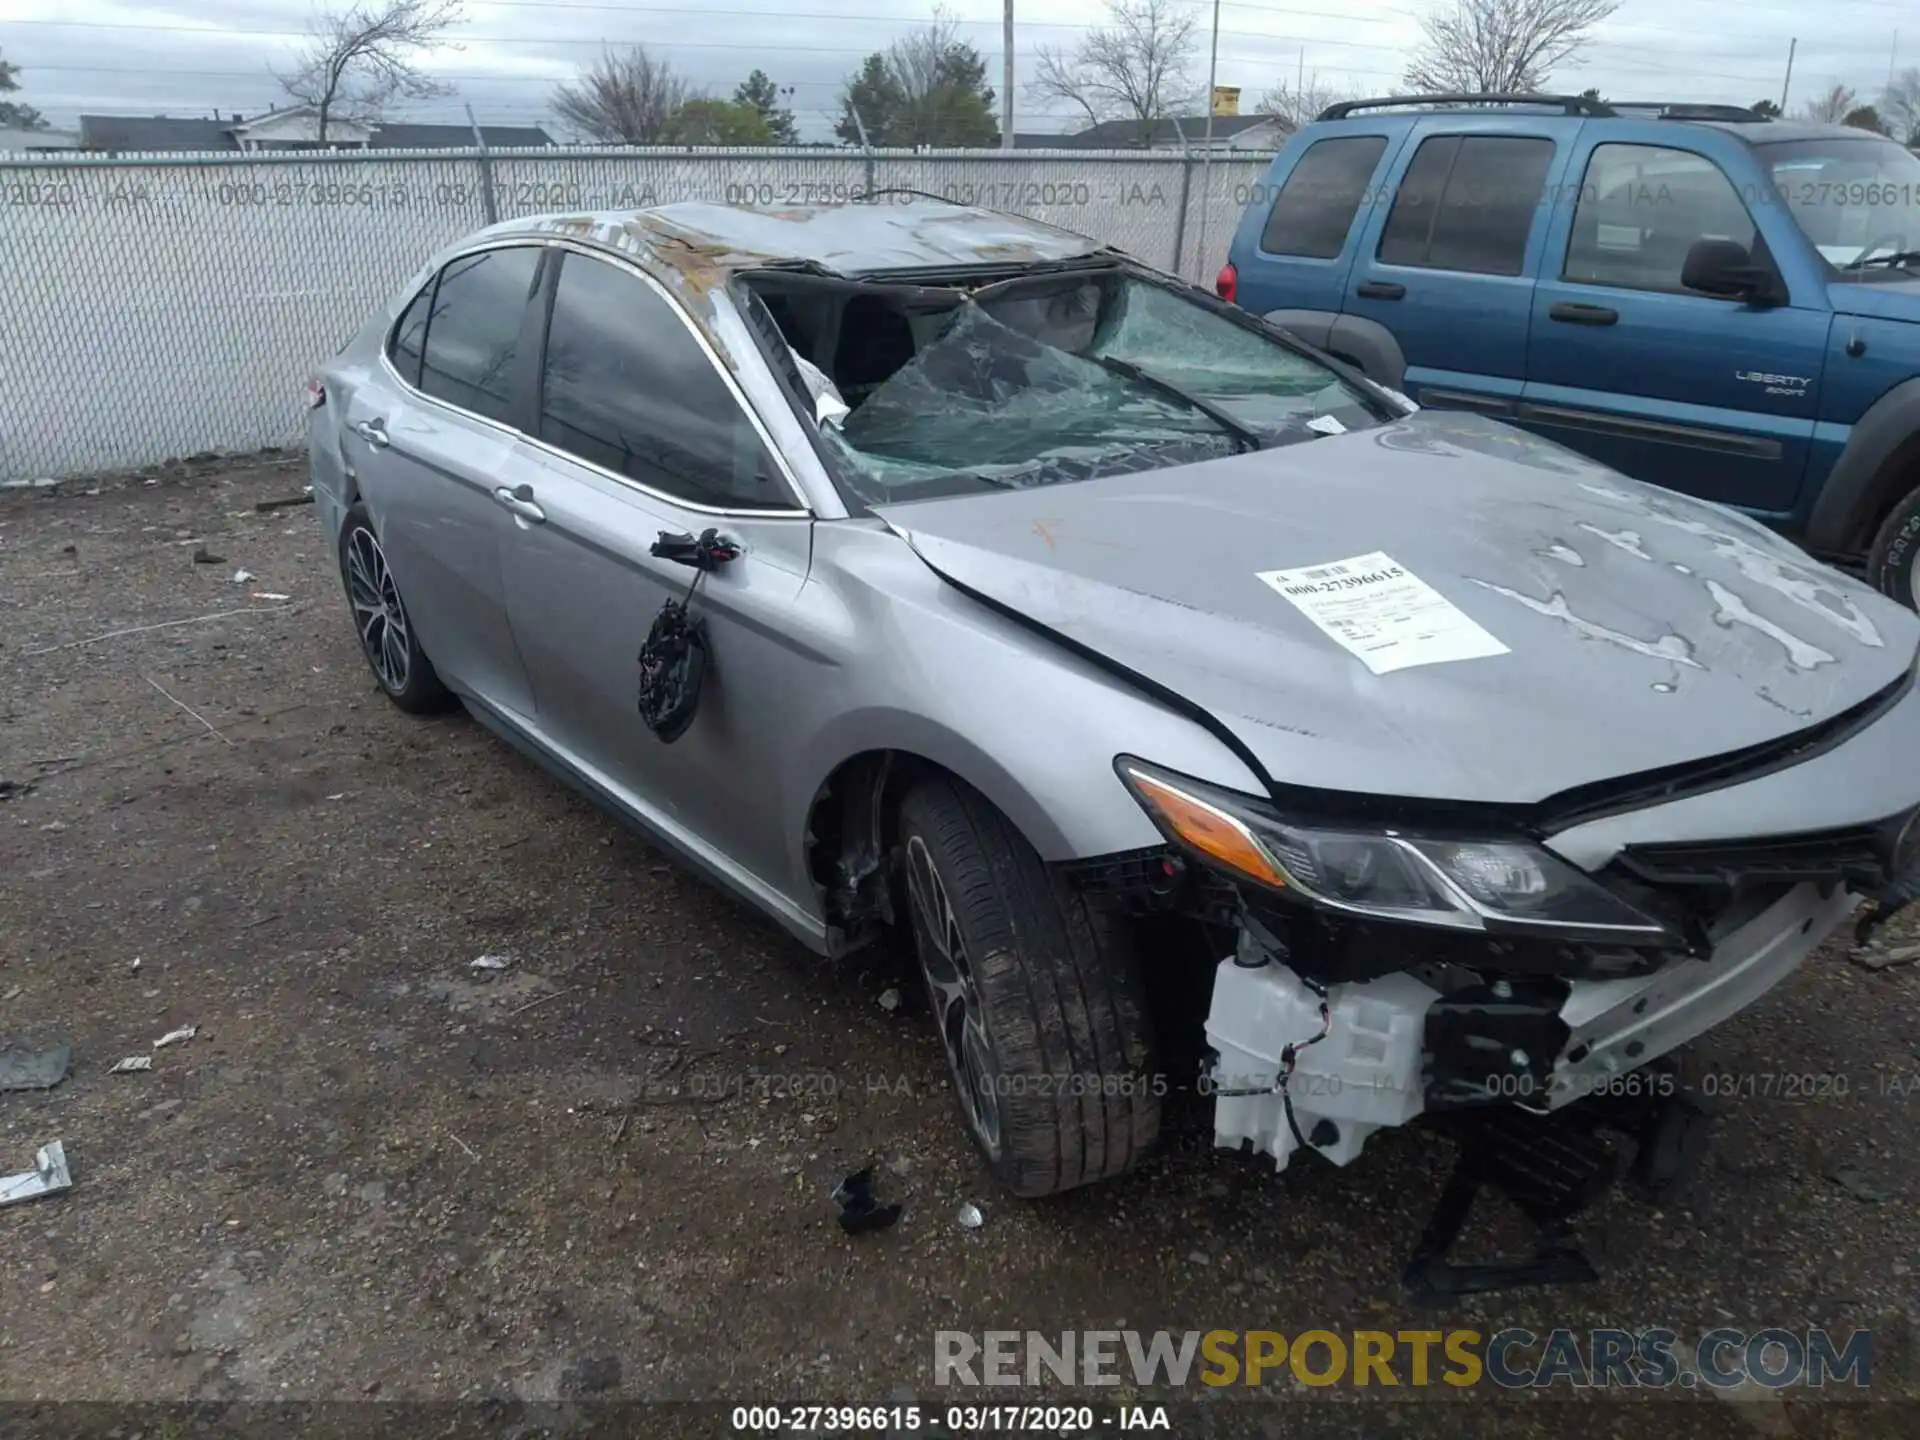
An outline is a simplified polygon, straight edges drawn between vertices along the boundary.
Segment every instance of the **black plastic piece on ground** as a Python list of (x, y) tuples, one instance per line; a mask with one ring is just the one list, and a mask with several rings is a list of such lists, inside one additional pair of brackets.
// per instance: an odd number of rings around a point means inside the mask
[(898, 1220), (904, 1208), (899, 1204), (879, 1205), (872, 1193), (873, 1168), (869, 1166), (846, 1177), (834, 1191), (831, 1198), (840, 1206), (838, 1220), (842, 1230), (851, 1236), (889, 1227)]
[(1639, 1135), (1639, 1147), (1626, 1178), (1629, 1189), (1637, 1197), (1653, 1204), (1675, 1197), (1695, 1175), (1706, 1150), (1711, 1129), (1711, 1117), (1685, 1095), (1675, 1094), (1658, 1103), (1647, 1117)]
[[(1519, 1110), (1490, 1111), (1461, 1130), (1462, 1147), (1453, 1171), (1401, 1280), (1413, 1304), (1440, 1308), (1466, 1295), (1523, 1287), (1596, 1282), (1598, 1274), (1573, 1237), (1570, 1220), (1606, 1190), (1614, 1174), (1614, 1152), (1574, 1115), (1538, 1117)], [(1475, 1264), (1451, 1264), (1446, 1258), (1483, 1187), (1494, 1188), (1512, 1200), (1538, 1228), (1534, 1251), (1529, 1259)]]

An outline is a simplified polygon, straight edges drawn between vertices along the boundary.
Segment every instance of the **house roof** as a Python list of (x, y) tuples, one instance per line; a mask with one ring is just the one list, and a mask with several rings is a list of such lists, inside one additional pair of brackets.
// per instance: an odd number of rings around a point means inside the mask
[[(466, 125), (400, 123), (375, 126), (370, 144), (371, 149), (431, 149), (472, 148), (473, 130)], [(554, 142), (542, 127), (483, 125), (479, 128), (488, 148), (530, 148), (551, 146)]]
[(171, 151), (232, 151), (238, 148), (231, 134), (233, 121), (209, 118), (140, 117), (81, 115), (80, 122), (82, 144), (88, 150), (128, 152)]
[(0, 151), (53, 150), (66, 150), (78, 148), (80, 141), (76, 133), (70, 131), (50, 129), (29, 130), (0, 126)]
[[(241, 149), (233, 131), (292, 112), (282, 110), (247, 119), (99, 116), (81, 116), (81, 144), (89, 150), (129, 152), (233, 152)], [(469, 125), (398, 123), (373, 127), (369, 144), (370, 149), (472, 149), (473, 133)], [(489, 148), (546, 147), (554, 142), (540, 126), (481, 126), (482, 133)]]
[[(1047, 137), (1053, 144), (1066, 148), (1120, 149), (1199, 142), (1206, 134), (1207, 120), (1205, 116), (1163, 117), (1143, 127), (1141, 121), (1130, 119), (1107, 120), (1070, 135)], [(1268, 124), (1278, 123), (1278, 117), (1262, 114), (1213, 117), (1213, 134), (1216, 141)]]

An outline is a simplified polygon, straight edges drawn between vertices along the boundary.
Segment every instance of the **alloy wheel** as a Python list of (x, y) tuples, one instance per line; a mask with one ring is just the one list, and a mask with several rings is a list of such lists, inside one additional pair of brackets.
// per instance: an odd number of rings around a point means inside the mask
[(405, 691), (410, 677), (410, 634), (405, 613), (380, 545), (371, 530), (363, 526), (354, 531), (348, 543), (346, 573), (348, 595), (365, 655), (380, 684), (393, 695)]
[(918, 937), (918, 951), (938, 1026), (967, 1119), (990, 1156), (998, 1156), (1001, 1142), (1001, 1117), (996, 1082), (999, 1070), (987, 1032), (979, 991), (957, 918), (924, 840), (916, 834), (908, 840), (906, 860), (909, 898)]

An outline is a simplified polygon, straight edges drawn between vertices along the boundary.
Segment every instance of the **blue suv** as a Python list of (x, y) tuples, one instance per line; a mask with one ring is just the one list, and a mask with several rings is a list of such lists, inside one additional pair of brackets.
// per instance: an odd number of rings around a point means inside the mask
[(1881, 136), (1837, 126), (1776, 122), (1730, 106), (1613, 103), (1541, 95), (1407, 97), (1336, 104), (1288, 140), (1247, 206), (1217, 284), (1220, 294), (1431, 407), (1472, 409), (1546, 435), (1635, 477), (1754, 512), (1827, 560), (1861, 569), (1885, 593), (1914, 605), (1920, 585), (1920, 158)]

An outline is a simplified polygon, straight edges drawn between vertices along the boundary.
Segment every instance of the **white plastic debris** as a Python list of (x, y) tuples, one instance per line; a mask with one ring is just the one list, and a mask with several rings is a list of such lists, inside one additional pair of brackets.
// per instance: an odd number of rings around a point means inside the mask
[(124, 1058), (111, 1067), (107, 1074), (120, 1074), (151, 1071), (153, 1062), (151, 1055), (135, 1055)]
[(962, 1227), (968, 1229), (980, 1229), (984, 1223), (984, 1214), (978, 1206), (971, 1202), (965, 1202), (959, 1209), (957, 1218)]
[(1337, 436), (1347, 433), (1347, 427), (1339, 420), (1329, 414), (1315, 417), (1307, 422), (1305, 428), (1324, 436)]
[(898, 987), (889, 987), (882, 991), (878, 998), (878, 1003), (883, 1010), (891, 1013), (897, 1010), (902, 1002), (902, 997)]
[(498, 971), (507, 969), (513, 961), (511, 955), (493, 954), (483, 954), (470, 962), (469, 968), (486, 971)]
[(62, 1144), (56, 1140), (37, 1150), (33, 1170), (0, 1178), (0, 1207), (45, 1196), (70, 1188), (72, 1182)]
[(292, 599), (290, 594), (266, 591), (251, 592), (251, 598), (258, 600), (273, 602), (280, 602)]
[(231, 578), (232, 583), (239, 584), (249, 583), (256, 578), (253, 573), (242, 568), (236, 570)]
[(155, 1050), (192, 1039), (197, 1035), (197, 1026), (190, 1025), (179, 1028), (164, 1035), (152, 1043)]

